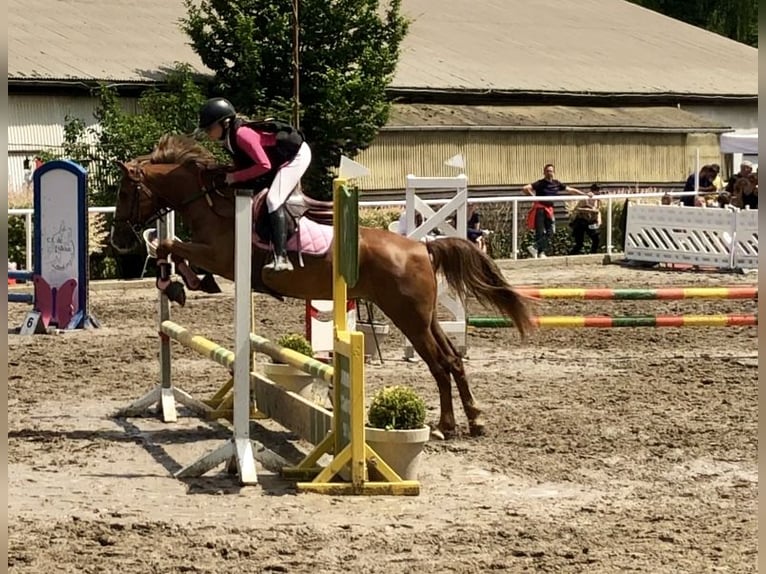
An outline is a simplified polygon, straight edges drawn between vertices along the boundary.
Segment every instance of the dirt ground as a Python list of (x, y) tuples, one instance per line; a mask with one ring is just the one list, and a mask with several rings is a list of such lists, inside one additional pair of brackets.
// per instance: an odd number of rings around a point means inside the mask
[[(115, 419), (111, 414), (153, 388), (158, 378), (155, 290), (122, 285), (93, 288), (90, 307), (104, 327), (95, 331), (23, 338), (9, 334), (9, 573), (235, 573), (254, 572), (453, 573), (493, 572), (686, 573), (756, 571), (757, 334), (755, 328), (617, 329), (555, 329), (539, 331), (524, 343), (509, 329), (471, 331), (467, 369), (476, 396), (486, 413), (487, 436), (465, 437), (427, 444), (419, 497), (336, 497), (297, 493), (276, 474), (259, 465), (260, 485), (240, 488), (222, 467), (199, 479), (180, 481), (171, 474), (223, 442), (230, 431), (181, 411), (178, 423), (166, 424), (150, 414), (143, 418)], [(743, 285), (757, 282), (754, 276), (629, 269), (614, 265), (563, 266), (550, 259), (545, 265), (505, 271), (513, 285), (611, 287)], [(545, 302), (539, 305), (540, 314), (748, 313), (757, 310), (755, 301)], [(384, 343), (384, 363), (367, 365), (368, 395), (385, 384), (404, 383), (417, 389), (427, 399), (429, 423), (438, 419), (437, 389), (423, 363), (403, 362), (401, 336), (396, 332)], [(217, 342), (232, 345), (233, 287), (225, 283), (223, 295), (190, 295), (186, 308), (173, 307), (172, 319)], [(209, 398), (227, 379), (224, 368), (174, 345), (174, 383), (199, 398)], [(282, 303), (257, 295), (258, 332), (269, 338), (303, 329), (303, 303)], [(256, 437), (288, 459), (298, 446), (290, 433), (267, 421)], [(25, 307), (11, 306), (8, 329), (20, 325)], [(465, 432), (466, 421), (456, 402), (458, 420)]]

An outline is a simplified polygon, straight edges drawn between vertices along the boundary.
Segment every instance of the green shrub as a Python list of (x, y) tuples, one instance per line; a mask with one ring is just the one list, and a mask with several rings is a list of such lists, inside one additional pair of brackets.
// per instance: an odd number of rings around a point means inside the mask
[(402, 212), (401, 208), (370, 207), (372, 208), (360, 208), (359, 213), (359, 225), (363, 227), (367, 227), (385, 229), (393, 222), (398, 220)]
[(25, 218), (18, 216), (8, 217), (8, 261), (17, 263), (17, 269), (25, 269), (26, 265), (26, 239)]
[(413, 389), (403, 386), (390, 386), (382, 389), (376, 393), (371, 402), (368, 412), (368, 423), (370, 427), (391, 430), (419, 429), (424, 426), (426, 413), (425, 403)]
[(293, 350), (308, 357), (313, 358), (314, 356), (314, 352), (312, 347), (308, 340), (303, 336), (299, 334), (289, 334), (280, 337), (276, 343), (279, 346)]

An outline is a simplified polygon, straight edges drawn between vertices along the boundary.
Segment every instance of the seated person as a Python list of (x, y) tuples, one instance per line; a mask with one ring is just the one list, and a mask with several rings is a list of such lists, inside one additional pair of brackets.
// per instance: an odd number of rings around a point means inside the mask
[(485, 237), (488, 233), (487, 231), (481, 230), (480, 221), (481, 216), (478, 210), (472, 210), (467, 223), (466, 237), (479, 248), (482, 252), (487, 253), (487, 247)]
[[(407, 236), (407, 232), (406, 211), (403, 210), (399, 218), (397, 228), (397, 233), (404, 236)], [(423, 224), (423, 218), (420, 213), (416, 212), (415, 217), (415, 224), (416, 228)]]

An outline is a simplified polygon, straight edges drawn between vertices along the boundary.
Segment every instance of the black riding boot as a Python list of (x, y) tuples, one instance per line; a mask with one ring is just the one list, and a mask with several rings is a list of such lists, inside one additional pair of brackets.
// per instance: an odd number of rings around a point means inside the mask
[(270, 221), (272, 233), (272, 241), (274, 252), (274, 262), (266, 265), (265, 267), (275, 271), (292, 271), (293, 267), (287, 255), (286, 245), (287, 241), (287, 221), (284, 207), (281, 207), (270, 214)]

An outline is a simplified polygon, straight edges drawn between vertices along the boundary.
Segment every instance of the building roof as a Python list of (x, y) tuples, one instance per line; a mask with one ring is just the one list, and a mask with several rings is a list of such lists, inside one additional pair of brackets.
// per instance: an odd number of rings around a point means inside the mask
[(758, 51), (754, 48), (621, 0), (581, 0), (565, 2), (555, 0), (404, 0), (404, 12), (413, 19), (409, 33), (403, 43), (403, 51), (394, 83), (394, 87), (512, 91), (593, 93), (712, 94), (758, 95)]
[(730, 131), (730, 127), (697, 114), (674, 107), (598, 107), (549, 105), (527, 106), (493, 106), (479, 105), (473, 106), (422, 104), (394, 104), (390, 117), (384, 129), (395, 131), (428, 127), (429, 131), (441, 129), (452, 129), (469, 130), (473, 129), (510, 130), (560, 129), (570, 131), (598, 131), (697, 132), (721, 132)]
[[(525, 92), (595, 94), (689, 94), (713, 96), (757, 96), (757, 49), (620, 0), (580, 0), (571, 3), (558, 0), (403, 0), (403, 11), (412, 21), (392, 86), (393, 90), (424, 91)], [(79, 81), (156, 82), (174, 62), (187, 62), (200, 72), (207, 72), (178, 25), (185, 13), (183, 0), (66, 0), (9, 0), (8, 61), (9, 81)]]
[(180, 19), (186, 15), (182, 0), (10, 0), (8, 30), (8, 80), (50, 81), (63, 80), (134, 82), (158, 82), (176, 62), (188, 63), (201, 72), (206, 71), (199, 58), (190, 47), (188, 38), (180, 28)]

